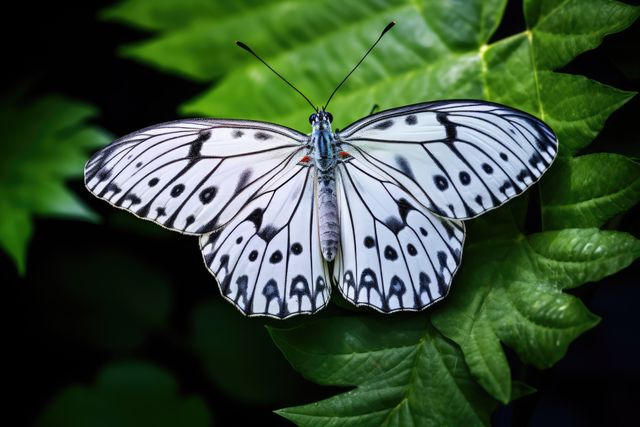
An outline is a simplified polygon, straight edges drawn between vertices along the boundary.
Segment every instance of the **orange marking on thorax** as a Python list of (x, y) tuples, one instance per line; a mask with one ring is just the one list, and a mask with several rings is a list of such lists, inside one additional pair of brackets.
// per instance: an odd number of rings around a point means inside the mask
[(308, 163), (311, 159), (311, 157), (307, 155), (306, 155), (302, 157), (299, 162), (302, 163)]
[(345, 158), (350, 157), (350, 154), (348, 152), (344, 151), (340, 151), (338, 154), (338, 156), (344, 159)]

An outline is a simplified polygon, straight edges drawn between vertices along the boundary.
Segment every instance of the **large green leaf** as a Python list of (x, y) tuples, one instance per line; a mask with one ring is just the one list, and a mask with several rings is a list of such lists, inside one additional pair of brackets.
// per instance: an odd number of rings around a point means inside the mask
[(284, 409), (277, 412), (300, 425), (313, 426), (449, 425), (453, 419), (457, 425), (482, 425), (488, 423), (490, 411), (497, 405), (473, 380), (461, 357), (458, 347), (438, 333), (424, 316), (412, 316), (406, 319), (336, 318), (315, 322), (289, 330), (270, 329), (272, 337), (294, 367), (309, 379), (320, 384), (359, 387), (350, 391), (314, 404)]
[(108, 365), (100, 373), (94, 386), (73, 385), (61, 391), (48, 406), (36, 424), (41, 427), (93, 427), (112, 426), (129, 427), (145, 425), (166, 426), (204, 427), (211, 425), (210, 417), (204, 400), (198, 396), (179, 396), (177, 383), (171, 374), (160, 368), (144, 362), (121, 362)]
[(28, 104), (14, 97), (0, 100), (0, 192), (0, 245), (14, 260), (20, 273), (25, 272), (27, 245), (32, 232), (32, 215), (43, 215), (90, 220), (97, 219), (63, 184), (66, 179), (82, 176), (87, 151), (105, 144), (110, 138), (106, 133), (94, 126), (87, 125), (87, 121), (96, 115), (96, 110), (91, 106), (57, 96), (47, 96)]
[[(524, 386), (515, 387), (502, 345), (512, 348), (522, 361), (544, 369), (563, 357), (569, 343), (599, 320), (578, 299), (563, 290), (598, 280), (623, 268), (640, 256), (640, 242), (628, 234), (594, 228), (638, 202), (638, 168), (634, 162), (620, 155), (596, 154), (574, 158), (600, 131), (609, 115), (634, 95), (580, 76), (555, 72), (578, 55), (599, 45), (605, 35), (625, 29), (640, 15), (640, 8), (609, 0), (525, 0), (523, 5), (526, 27), (520, 33), (489, 43), (501, 19), (506, 0), (463, 0), (444, 2), (433, 0), (346, 1), (340, 0), (263, 2), (252, 8), (249, 1), (219, 14), (215, 6), (193, 15), (176, 1), (127, 0), (107, 13), (109, 17), (156, 31), (150, 40), (123, 49), (126, 55), (192, 79), (216, 81), (211, 88), (182, 107), (183, 113), (270, 120), (304, 130), (306, 126), (305, 102), (262, 65), (231, 44), (236, 38), (245, 41), (316, 102), (322, 102), (390, 20), (398, 22), (332, 101), (331, 108), (338, 128), (366, 114), (374, 103), (384, 108), (435, 99), (484, 98), (528, 111), (549, 123), (560, 138), (560, 158), (540, 187), (544, 231), (527, 235), (518, 230), (525, 220), (526, 197), (469, 223), (469, 241), (450, 296), (427, 319), (424, 315), (378, 320), (374, 317), (326, 320), (289, 331), (271, 331), (275, 340), (293, 366), (311, 380), (324, 384), (358, 386), (353, 390), (313, 404), (281, 410), (281, 414), (302, 425), (457, 424), (485, 424), (498, 401), (505, 403), (523, 394)], [(180, 14), (180, 23), (173, 25), (163, 18), (173, 13)], [(201, 2), (194, 0), (188, 6), (196, 9)]]

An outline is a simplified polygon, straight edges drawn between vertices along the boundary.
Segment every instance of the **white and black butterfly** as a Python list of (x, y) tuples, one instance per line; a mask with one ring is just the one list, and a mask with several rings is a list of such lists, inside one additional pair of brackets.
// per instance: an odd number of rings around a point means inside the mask
[(465, 232), (463, 220), (475, 217), (515, 197), (539, 179), (555, 158), (558, 142), (551, 129), (540, 120), (524, 112), (493, 103), (474, 100), (449, 100), (417, 104), (380, 112), (357, 121), (338, 133), (331, 130), (332, 115), (323, 107), (310, 117), (312, 132), (309, 136), (280, 125), (255, 121), (216, 119), (180, 120), (156, 125), (125, 136), (95, 154), (85, 166), (85, 184), (93, 194), (120, 208), (184, 234), (198, 235), (205, 264), (217, 280), (222, 294), (246, 315), (285, 318), (298, 314), (316, 312), (327, 304), (334, 283), (345, 298), (357, 306), (368, 306), (385, 313), (420, 310), (445, 297), (461, 260)]

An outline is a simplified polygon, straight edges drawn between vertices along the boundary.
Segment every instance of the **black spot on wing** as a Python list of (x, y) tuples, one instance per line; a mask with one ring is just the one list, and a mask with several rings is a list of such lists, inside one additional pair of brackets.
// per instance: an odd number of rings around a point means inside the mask
[(244, 132), (240, 130), (234, 130), (232, 133), (232, 137), (236, 139), (242, 137), (244, 134)]
[(459, 174), (459, 178), (461, 183), (466, 186), (467, 184), (468, 186), (471, 181), (471, 179), (470, 174), (464, 171), (461, 171)]
[(394, 261), (398, 259), (398, 255), (396, 250), (390, 246), (388, 245), (387, 245), (384, 250), (384, 255), (385, 259), (392, 261)]
[(296, 275), (291, 281), (290, 289), (289, 293), (289, 297), (297, 297), (298, 301), (298, 311), (301, 311), (303, 297), (307, 297), (311, 302), (313, 311), (315, 308), (315, 299), (311, 297), (311, 293), (309, 283), (306, 277), (302, 275)]
[(128, 193), (124, 198), (123, 201), (130, 201), (132, 206), (141, 203), (141, 199), (136, 195), (132, 193)]
[(381, 122), (377, 124), (373, 127), (374, 129), (383, 130), (387, 129), (393, 126), (394, 124), (393, 120), (389, 119)]
[(415, 180), (415, 176), (406, 157), (400, 155), (396, 155), (395, 160), (400, 170), (406, 175), (412, 179)]
[(262, 223), (263, 217), (263, 211), (261, 208), (257, 208), (250, 214), (248, 216), (246, 220), (252, 222), (254, 225), (256, 229), (260, 229)]
[(481, 166), (484, 171), (488, 174), (492, 174), (493, 172), (493, 167), (486, 163), (483, 163)]
[(397, 200), (398, 212), (403, 222), (406, 223), (407, 217), (407, 216), (410, 211), (415, 209), (412, 204), (405, 199), (401, 198), (401, 199)]
[[(424, 272), (420, 272), (419, 277), (419, 293), (420, 295), (425, 292), (427, 293), (427, 298), (428, 296), (429, 301), (433, 301), (433, 299), (429, 286), (431, 282), (431, 280), (429, 276), (425, 273)], [(422, 304), (419, 305), (422, 306)]]
[(267, 140), (272, 138), (272, 135), (269, 134), (265, 132), (259, 131), (255, 133), (255, 138), (258, 140)]
[(443, 112), (436, 113), (436, 118), (445, 128), (446, 134), (446, 138), (448, 142), (454, 142), (457, 136), (457, 131), (455, 123), (450, 122), (448, 118), (448, 114)]
[(183, 184), (176, 184), (172, 189), (170, 193), (171, 197), (175, 197), (174, 198), (178, 197), (183, 193), (185, 189), (185, 185)]
[(435, 184), (437, 188), (441, 191), (443, 191), (447, 189), (449, 184), (447, 180), (444, 176), (440, 175), (434, 175), (433, 178)]
[(199, 200), (200, 198), (201, 203), (206, 204), (210, 203), (213, 199), (217, 193), (217, 189), (215, 186), (211, 186), (202, 190), (199, 195)]
[(292, 244), (290, 248), (292, 254), (293, 253), (294, 255), (298, 255), (302, 253), (303, 248), (301, 244), (297, 242), (293, 244)]
[(364, 243), (365, 247), (369, 248), (373, 248), (375, 245), (375, 240), (370, 236), (366, 236), (363, 243)]
[(252, 169), (248, 168), (248, 169), (243, 170), (239, 178), (235, 191), (236, 194), (240, 192), (247, 184), (252, 174)]
[(268, 307), (273, 299), (279, 298), (279, 292), (278, 288), (277, 283), (274, 279), (269, 279), (263, 288), (262, 293), (267, 300), (267, 310), (268, 312)]
[(268, 242), (277, 234), (278, 230), (274, 227), (270, 225), (266, 225), (256, 234), (265, 241)]
[(403, 306), (402, 297), (406, 292), (406, 287), (404, 281), (396, 275), (394, 275), (391, 280), (389, 288), (389, 292), (387, 298), (387, 302), (389, 302), (392, 296), (396, 296), (398, 298), (399, 304), (402, 309)]
[(404, 228), (405, 224), (399, 219), (395, 217), (390, 217), (386, 219), (385, 224), (393, 233), (397, 234)]
[(159, 181), (159, 179), (157, 178), (151, 178), (153, 179), (149, 180), (148, 185), (151, 187), (156, 186)]
[(405, 123), (408, 125), (413, 125), (417, 124), (417, 117), (414, 115), (409, 115), (405, 117)]
[(269, 262), (272, 264), (276, 264), (281, 262), (283, 258), (283, 256), (280, 250), (275, 250), (277, 251), (273, 252), (269, 259)]
[(111, 175), (112, 174), (111, 170), (103, 169), (97, 173), (96, 177), (100, 183), (101, 182), (107, 180)]

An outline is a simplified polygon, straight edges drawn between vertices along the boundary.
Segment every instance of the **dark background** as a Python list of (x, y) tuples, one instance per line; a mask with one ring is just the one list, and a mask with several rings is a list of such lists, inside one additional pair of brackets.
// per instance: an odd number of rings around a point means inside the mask
[[(126, 215), (91, 197), (78, 180), (68, 183), (75, 193), (104, 218), (102, 225), (36, 217), (33, 238), (29, 247), (26, 278), (19, 278), (10, 259), (0, 252), (4, 323), (3, 352), (10, 357), (3, 376), (9, 397), (4, 418), (12, 425), (31, 425), (59, 390), (73, 384), (93, 384), (97, 371), (113, 360), (146, 359), (175, 374), (182, 394), (198, 394), (206, 400), (216, 425), (226, 425), (225, 420), (259, 421), (264, 424), (287, 425), (286, 421), (270, 412), (276, 408), (310, 402), (333, 394), (337, 390), (310, 384), (291, 369), (273, 388), (279, 390), (278, 403), (232, 397), (211, 382), (202, 365), (187, 348), (191, 310), (203, 301), (221, 301), (216, 285), (202, 264), (195, 239), (140, 225), (131, 225)], [(115, 49), (126, 43), (143, 39), (147, 34), (97, 19), (97, 12), (112, 2), (96, 1), (87, 4), (22, 2), (2, 11), (3, 69), (2, 89), (3, 95), (27, 84), (29, 99), (54, 92), (97, 106), (102, 112), (94, 122), (117, 136), (145, 126), (177, 118), (176, 107), (208, 87), (165, 74), (118, 56)], [(624, 425), (636, 419), (640, 396), (639, 337), (640, 269), (637, 264), (620, 273), (575, 291), (592, 311), (603, 318), (601, 324), (572, 343), (567, 356), (552, 369), (541, 372), (527, 367), (513, 374), (539, 389), (538, 393), (499, 410), (494, 417), (495, 425), (575, 426)], [(172, 299), (168, 325), (149, 334), (137, 348), (95, 345), (78, 326), (92, 317), (68, 288), (68, 280), (80, 283), (101, 279), (102, 272), (80, 268), (97, 254), (107, 260), (135, 259), (168, 282)], [(580, 74), (625, 90), (639, 90), (639, 26), (637, 22), (629, 31), (607, 37), (601, 47), (579, 57), (561, 71)], [(611, 116), (603, 132), (588, 150), (620, 152), (639, 157), (638, 115), (640, 102), (637, 97)], [(247, 340), (261, 337), (251, 351), (275, 351), (262, 326), (265, 322), (246, 319), (234, 312), (231, 319), (248, 327)], [(525, 27), (519, 0), (510, 2), (504, 21), (494, 39), (521, 31)], [(638, 208), (614, 220), (616, 228), (639, 236)], [(259, 382), (260, 369), (253, 370), (252, 378), (237, 375), (239, 389)], [(234, 330), (233, 324), (221, 322), (219, 327), (243, 340), (246, 329)], [(117, 270), (121, 264), (102, 263), (113, 268), (105, 277), (117, 277), (129, 272)], [(259, 357), (248, 358), (249, 363), (258, 363)], [(281, 370), (287, 362), (277, 358)]]

